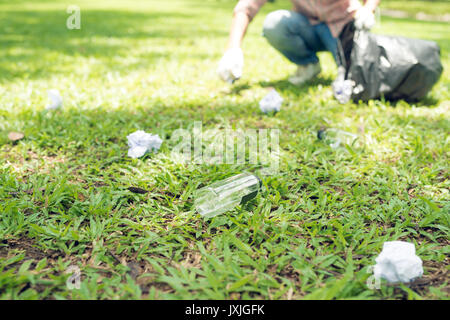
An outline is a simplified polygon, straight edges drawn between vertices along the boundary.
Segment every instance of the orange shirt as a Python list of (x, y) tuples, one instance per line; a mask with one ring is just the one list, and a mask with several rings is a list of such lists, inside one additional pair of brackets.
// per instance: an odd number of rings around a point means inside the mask
[[(328, 25), (333, 36), (338, 37), (344, 26), (354, 18), (354, 15), (357, 9), (361, 8), (361, 3), (357, 0), (290, 0), (293, 4), (293, 10), (306, 16), (312, 25), (323, 22)], [(245, 12), (251, 21), (261, 7), (268, 1), (266, 0), (239, 0), (234, 10), (236, 12)]]

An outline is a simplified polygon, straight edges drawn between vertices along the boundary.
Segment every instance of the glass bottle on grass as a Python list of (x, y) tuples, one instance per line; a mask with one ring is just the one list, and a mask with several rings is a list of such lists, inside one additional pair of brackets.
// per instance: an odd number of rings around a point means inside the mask
[(210, 218), (230, 210), (237, 206), (246, 202), (256, 197), (262, 186), (262, 181), (257, 176), (250, 173), (244, 173), (219, 181), (200, 189), (195, 192), (194, 206), (200, 215), (206, 218)]
[(317, 135), (318, 139), (323, 141), (327, 144), (332, 148), (335, 149), (341, 146), (347, 145), (352, 146), (361, 146), (361, 141), (358, 135), (341, 130), (333, 128), (329, 128), (327, 129), (322, 129), (318, 131)]

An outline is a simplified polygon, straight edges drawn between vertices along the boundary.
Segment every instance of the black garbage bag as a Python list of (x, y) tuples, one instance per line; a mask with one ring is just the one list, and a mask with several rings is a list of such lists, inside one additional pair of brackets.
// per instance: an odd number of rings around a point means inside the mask
[(409, 101), (416, 101), (426, 96), (433, 86), (440, 79), (443, 69), (440, 59), (440, 49), (436, 42), (431, 41), (394, 36), (375, 35), (365, 30), (354, 30), (353, 22), (345, 27), (338, 42), (338, 49), (339, 66), (338, 77), (333, 84), (335, 96), (340, 102), (347, 102), (350, 98), (354, 101), (376, 99), (383, 97), (388, 100), (396, 100), (403, 99)]

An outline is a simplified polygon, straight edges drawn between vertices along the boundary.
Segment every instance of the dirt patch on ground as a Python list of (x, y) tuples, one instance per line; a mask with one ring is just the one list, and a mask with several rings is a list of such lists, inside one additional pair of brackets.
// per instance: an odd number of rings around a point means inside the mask
[(0, 258), (8, 258), (12, 250), (22, 251), (26, 254), (24, 260), (34, 259), (38, 261), (44, 258), (51, 259), (57, 259), (61, 254), (60, 252), (51, 250), (45, 251), (38, 248), (31, 239), (27, 238), (21, 238), (17, 239), (5, 239), (1, 241), (0, 248)]
[(426, 293), (430, 287), (439, 287), (446, 283), (446, 284), (441, 290), (450, 296), (450, 285), (448, 282), (450, 278), (450, 272), (447, 267), (448, 267), (448, 257), (444, 263), (439, 263), (431, 261), (424, 261), (423, 266), (425, 270), (426, 274), (421, 277), (421, 278), (416, 280), (411, 284), (410, 288), (418, 293), (422, 295), (426, 295)]

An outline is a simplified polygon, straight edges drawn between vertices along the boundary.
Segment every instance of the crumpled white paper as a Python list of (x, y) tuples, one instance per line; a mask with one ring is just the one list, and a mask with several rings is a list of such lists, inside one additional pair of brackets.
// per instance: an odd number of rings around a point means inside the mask
[(219, 62), (217, 70), (218, 75), (225, 81), (231, 84), (242, 77), (244, 62), (244, 58), (242, 50), (239, 48), (232, 48), (227, 50)]
[(378, 279), (382, 278), (391, 283), (395, 283), (400, 282), (407, 283), (423, 275), (422, 261), (415, 253), (415, 248), (414, 244), (402, 241), (392, 241), (390, 242), (385, 242), (382, 251), (376, 259), (376, 264), (374, 268), (374, 277)]
[(278, 93), (275, 89), (271, 89), (269, 93), (262, 99), (260, 100), (259, 104), (261, 111), (265, 113), (274, 112), (279, 112), (281, 108), (282, 102), (283, 104), (283, 99)]
[(333, 90), (333, 93), (336, 99), (342, 104), (344, 104), (350, 101), (353, 90), (354, 82), (351, 80), (343, 80), (341, 81), (337, 81), (333, 82), (332, 86)]
[(336, 99), (342, 104), (344, 104), (350, 101), (352, 93), (353, 93), (354, 82), (351, 80), (345, 80), (345, 68), (343, 67), (339, 67), (338, 70), (338, 75), (334, 82), (332, 84), (333, 94)]
[(159, 149), (163, 141), (158, 135), (149, 134), (141, 130), (139, 130), (127, 136), (129, 148), (128, 152), (128, 156), (134, 158), (138, 158), (142, 156), (149, 151), (159, 150)]
[(49, 110), (57, 109), (62, 107), (63, 101), (59, 91), (56, 89), (50, 89), (52, 90), (48, 90), (48, 95), (49, 99), (51, 102), (50, 104), (46, 106), (46, 109)]
[(374, 26), (376, 22), (374, 13), (369, 9), (364, 6), (363, 6), (355, 12), (355, 20), (354, 24), (356, 29), (359, 30), (365, 29), (366, 30), (370, 30)]

